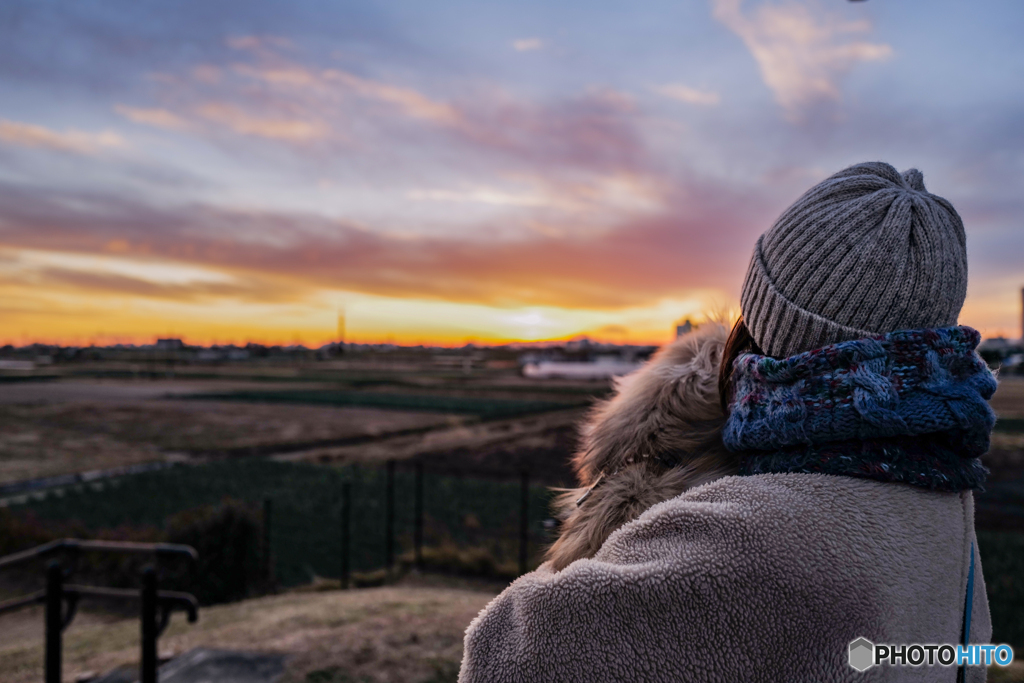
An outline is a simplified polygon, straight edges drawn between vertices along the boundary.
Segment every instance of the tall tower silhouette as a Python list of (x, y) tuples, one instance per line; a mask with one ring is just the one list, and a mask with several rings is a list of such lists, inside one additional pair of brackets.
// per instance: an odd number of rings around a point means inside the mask
[(338, 311), (337, 326), (337, 343), (342, 345), (345, 343), (346, 323), (345, 312), (343, 308)]

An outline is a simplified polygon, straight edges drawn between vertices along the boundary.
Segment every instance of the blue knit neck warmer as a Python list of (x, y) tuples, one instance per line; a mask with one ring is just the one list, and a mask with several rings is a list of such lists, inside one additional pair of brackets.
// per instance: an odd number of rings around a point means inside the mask
[(987, 402), (996, 389), (996, 379), (975, 351), (981, 335), (967, 326), (937, 329), (909, 330), (839, 343), (780, 360), (748, 353), (738, 358), (734, 365), (734, 394), (722, 437), (727, 448), (741, 453), (741, 474), (780, 472), (813, 472), (906, 483), (931, 489), (955, 491), (981, 487), (988, 472), (977, 459), (987, 451), (995, 416)]

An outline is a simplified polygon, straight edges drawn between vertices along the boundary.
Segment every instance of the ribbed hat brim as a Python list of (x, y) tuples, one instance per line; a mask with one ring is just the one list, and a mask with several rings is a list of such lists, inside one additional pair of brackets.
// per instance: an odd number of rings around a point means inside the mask
[(786, 298), (773, 283), (765, 265), (762, 253), (763, 234), (756, 243), (741, 294), (741, 309), (745, 323), (751, 334), (766, 355), (776, 357), (787, 357), (796, 349), (814, 349), (842, 341), (871, 336), (878, 332), (844, 326), (802, 308)]

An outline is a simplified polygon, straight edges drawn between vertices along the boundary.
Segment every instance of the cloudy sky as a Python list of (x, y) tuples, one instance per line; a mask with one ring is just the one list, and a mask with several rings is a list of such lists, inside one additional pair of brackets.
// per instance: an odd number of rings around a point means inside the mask
[(582, 334), (611, 341), (664, 342), (677, 319), (735, 308), (754, 239), (809, 186), (851, 163), (878, 159), (923, 170), (928, 189), (953, 201), (967, 225), (971, 286), (961, 321), (986, 333), (1019, 336), (1024, 253), (1024, 6), (1019, 0), (900, 2), (893, 0), (657, 0), (647, 3), (435, 0), (322, 0), (141, 3), (134, 0), (8, 0), (0, 5), (0, 342), (149, 342), (156, 336), (182, 336), (191, 342), (323, 343), (335, 337), (338, 311), (345, 311), (348, 340), (455, 344), (567, 338)]

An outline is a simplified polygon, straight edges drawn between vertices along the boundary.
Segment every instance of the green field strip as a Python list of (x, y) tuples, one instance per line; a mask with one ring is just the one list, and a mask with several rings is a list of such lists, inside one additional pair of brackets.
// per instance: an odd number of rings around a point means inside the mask
[(420, 411), (474, 415), (483, 419), (497, 419), (539, 413), (588, 405), (590, 401), (552, 401), (501, 399), (397, 393), (356, 392), (329, 390), (283, 390), (279, 391), (247, 391), (193, 394), (177, 397), (186, 400), (206, 400), (338, 406)]

